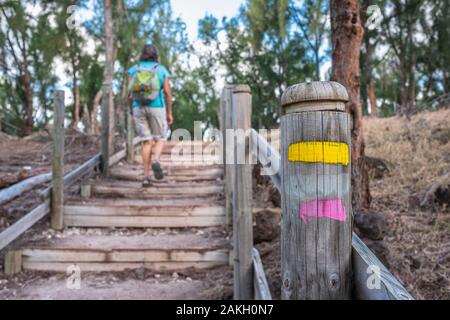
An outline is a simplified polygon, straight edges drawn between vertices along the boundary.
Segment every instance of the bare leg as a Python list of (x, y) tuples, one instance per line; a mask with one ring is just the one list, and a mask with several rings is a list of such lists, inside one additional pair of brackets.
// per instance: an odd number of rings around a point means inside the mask
[(161, 154), (164, 146), (164, 141), (159, 140), (155, 142), (153, 150), (153, 157), (155, 161), (159, 161), (160, 159)]
[(154, 159), (152, 163), (152, 168), (154, 176), (157, 180), (159, 180), (163, 179), (164, 175), (159, 162), (162, 151), (164, 146), (164, 142), (162, 141), (156, 141), (153, 149), (154, 155)]
[(144, 176), (147, 177), (149, 176), (150, 167), (151, 159), (152, 148), (154, 143), (154, 141), (145, 141), (143, 142), (142, 151), (142, 155), (144, 167)]

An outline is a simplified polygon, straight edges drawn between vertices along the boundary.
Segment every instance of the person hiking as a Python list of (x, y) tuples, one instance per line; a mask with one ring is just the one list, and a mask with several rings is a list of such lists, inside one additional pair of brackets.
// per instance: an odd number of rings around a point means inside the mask
[(149, 172), (151, 166), (155, 179), (160, 180), (164, 177), (160, 162), (160, 158), (164, 145), (164, 143), (167, 139), (169, 127), (173, 122), (172, 107), (172, 94), (169, 79), (171, 76), (167, 69), (163, 65), (159, 64), (158, 51), (154, 45), (146, 44), (143, 48), (139, 59), (139, 63), (131, 67), (128, 71), (130, 77), (129, 84), (129, 104), (131, 107), (137, 133), (143, 143), (142, 148), (142, 154), (144, 169), (144, 175), (142, 185), (147, 188), (151, 183)]

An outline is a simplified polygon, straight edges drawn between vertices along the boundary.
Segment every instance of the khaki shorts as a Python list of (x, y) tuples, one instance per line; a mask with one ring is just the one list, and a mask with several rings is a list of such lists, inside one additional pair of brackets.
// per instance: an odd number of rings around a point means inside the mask
[(167, 140), (168, 131), (168, 127), (165, 108), (139, 107), (133, 107), (133, 116), (135, 124), (135, 128), (139, 137), (141, 141), (152, 140)]

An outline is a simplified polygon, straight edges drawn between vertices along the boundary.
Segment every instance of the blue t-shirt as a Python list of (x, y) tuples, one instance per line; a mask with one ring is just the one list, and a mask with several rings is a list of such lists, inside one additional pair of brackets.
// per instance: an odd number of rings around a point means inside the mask
[[(161, 89), (158, 98), (153, 101), (148, 107), (161, 108), (165, 108), (165, 101), (163, 93), (163, 84), (165, 79), (171, 77), (171, 76), (167, 69), (163, 65), (159, 64), (157, 71)], [(138, 66), (148, 69), (151, 69), (158, 63), (150, 61), (143, 61), (133, 66), (128, 70), (128, 74), (132, 77), (137, 73)], [(132, 105), (134, 107), (139, 107), (139, 102), (133, 100)]]

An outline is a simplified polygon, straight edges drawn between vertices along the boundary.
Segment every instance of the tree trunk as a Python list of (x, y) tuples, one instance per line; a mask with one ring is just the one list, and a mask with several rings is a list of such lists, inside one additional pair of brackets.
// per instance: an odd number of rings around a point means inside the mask
[(24, 129), (24, 135), (26, 136), (31, 134), (33, 129), (33, 96), (31, 84), (31, 77), (29, 72), (27, 56), (26, 50), (23, 55), (23, 83), (25, 95), (26, 107), (26, 119)]
[[(112, 9), (111, 0), (104, 0), (105, 27), (105, 53), (106, 61), (105, 59), (104, 80), (104, 84), (112, 88), (113, 70), (114, 63), (113, 59), (114, 53), (113, 25), (112, 16)], [(109, 97), (103, 97), (103, 99), (109, 99), (109, 135), (108, 133), (109, 154), (114, 152), (115, 117), (113, 98), (113, 94), (112, 90), (109, 90)]]
[(408, 107), (407, 112), (408, 118), (415, 110), (415, 74), (414, 76), (416, 59), (415, 57), (413, 37), (413, 19), (410, 13), (408, 16), (408, 45), (409, 57), (408, 80)]
[(360, 48), (364, 32), (363, 28), (361, 24), (358, 0), (350, 0), (346, 1), (334, 0), (330, 0), (331, 23), (332, 35), (332, 80), (336, 81), (345, 86), (349, 94), (350, 100), (347, 107), (352, 119), (352, 128), (351, 132), (352, 138), (352, 203), (355, 209), (370, 207), (370, 198), (368, 174), (364, 164), (364, 143), (362, 125), (362, 110), (360, 98)]
[(99, 134), (99, 127), (97, 119), (98, 109), (100, 105), (101, 100), (103, 96), (103, 92), (101, 88), (97, 93), (94, 99), (90, 118), (91, 120), (91, 129), (90, 127), (91, 134), (95, 134), (95, 135)]
[(369, 104), (368, 111), (371, 116), (377, 116), (376, 102), (375, 87), (374, 82), (372, 77), (371, 66), (373, 48), (368, 37), (366, 37), (365, 42), (366, 54), (365, 59), (366, 81), (365, 86), (366, 84), (367, 95), (369, 100)]
[(92, 127), (91, 122), (92, 124), (91, 117), (91, 116), (88, 109), (88, 106), (85, 102), (83, 105), (83, 114), (82, 119), (86, 134), (92, 135), (91, 129)]
[(72, 127), (76, 129), (80, 120), (80, 95), (79, 91), (78, 80), (76, 74), (76, 70), (74, 70), (73, 75), (73, 86), (74, 106), (72, 120)]

